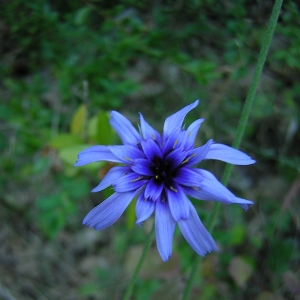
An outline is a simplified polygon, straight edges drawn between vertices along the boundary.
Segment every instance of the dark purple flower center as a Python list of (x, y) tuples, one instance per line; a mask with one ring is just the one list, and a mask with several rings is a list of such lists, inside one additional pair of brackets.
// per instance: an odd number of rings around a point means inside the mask
[(167, 186), (171, 186), (172, 180), (176, 174), (176, 170), (173, 169), (172, 166), (169, 161), (164, 159), (165, 158), (160, 158), (156, 156), (153, 160), (153, 165), (152, 170), (155, 175), (154, 176), (155, 181), (158, 183), (163, 183), (167, 185)]

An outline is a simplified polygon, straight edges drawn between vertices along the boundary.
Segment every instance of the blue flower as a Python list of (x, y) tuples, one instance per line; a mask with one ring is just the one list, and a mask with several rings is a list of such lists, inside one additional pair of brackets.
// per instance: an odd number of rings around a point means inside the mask
[(167, 261), (172, 253), (172, 238), (177, 223), (184, 237), (197, 254), (203, 256), (213, 250), (217, 251), (217, 247), (210, 233), (206, 230), (188, 196), (201, 200), (218, 201), (227, 204), (236, 203), (246, 210), (254, 202), (236, 197), (209, 172), (196, 167), (202, 160), (215, 159), (237, 165), (248, 165), (256, 162), (247, 155), (240, 151), (225, 145), (216, 143), (210, 140), (201, 147), (194, 148), (196, 135), (204, 119), (195, 120), (186, 130), (181, 126), (187, 113), (198, 105), (198, 100), (165, 119), (162, 136), (145, 121), (140, 113), (140, 134), (133, 126), (129, 120), (115, 110), (111, 112), (110, 124), (120, 136), (124, 145), (106, 146), (93, 146), (79, 153), (75, 166), (81, 166), (98, 161), (107, 161), (119, 163), (123, 165), (112, 167), (100, 183), (92, 192), (98, 192), (110, 186), (114, 189), (115, 193), (88, 213), (84, 219), (83, 224), (98, 230), (108, 227), (117, 221), (132, 200), (137, 196), (136, 209), (137, 224), (141, 224), (155, 212), (155, 227), (157, 248), (163, 260)]

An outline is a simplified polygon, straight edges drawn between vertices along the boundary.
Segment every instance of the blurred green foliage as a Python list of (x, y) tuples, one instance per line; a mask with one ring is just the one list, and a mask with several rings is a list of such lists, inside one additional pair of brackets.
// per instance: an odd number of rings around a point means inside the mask
[[(198, 145), (210, 138), (228, 144), (232, 142), (270, 13), (274, 1), (220, 0), (154, 1), (96, 1), (3, 0), (0, 4), (0, 150), (1, 226), (13, 228), (13, 235), (30, 245), (33, 232), (39, 239), (67, 252), (68, 262), (78, 276), (69, 281), (27, 277), (39, 286), (25, 297), (22, 276), (14, 269), (0, 276), (8, 279), (1, 284), (11, 288), (16, 298), (35, 299), (42, 296), (51, 299), (59, 297), (52, 290), (76, 290), (71, 299), (107, 299), (107, 295), (119, 297), (129, 281), (129, 266), (135, 264), (149, 224), (144, 224), (142, 229), (134, 226), (134, 202), (125, 213), (126, 220), (121, 219), (117, 224), (91, 239), (81, 226), (81, 220), (88, 211), (112, 193), (111, 188), (91, 196), (90, 189), (100, 181), (112, 165), (100, 162), (80, 168), (73, 168), (78, 152), (93, 144), (118, 144), (118, 138), (109, 125), (109, 110), (118, 109), (136, 124), (139, 110), (155, 128), (161, 128), (164, 119), (171, 113), (200, 97), (202, 101), (199, 108), (187, 117), (187, 124), (202, 116), (207, 119), (199, 134)], [(194, 299), (279, 299), (296, 299), (299, 295), (299, 204), (294, 199), (299, 195), (300, 145), (299, 124), (300, 120), (299, 85), (296, 79), (300, 74), (300, 27), (299, 4), (295, 1), (287, 0), (283, 7), (242, 147), (258, 161), (256, 165), (245, 169), (236, 168), (229, 186), (239, 196), (251, 199), (256, 203), (246, 214), (238, 207), (224, 206), (213, 235), (220, 249), (219, 253), (209, 255), (204, 259), (198, 275), (199, 285), (194, 288)], [(180, 294), (193, 259), (193, 252), (177, 230), (175, 234), (173, 260), (163, 265), (154, 248), (135, 290), (134, 299), (173, 299)], [(204, 224), (211, 210), (211, 204), (197, 201), (195, 205)], [(224, 164), (209, 162), (202, 165), (220, 176)], [(1, 239), (0, 254), (11, 252), (9, 247)], [(65, 259), (58, 256), (55, 266)]]

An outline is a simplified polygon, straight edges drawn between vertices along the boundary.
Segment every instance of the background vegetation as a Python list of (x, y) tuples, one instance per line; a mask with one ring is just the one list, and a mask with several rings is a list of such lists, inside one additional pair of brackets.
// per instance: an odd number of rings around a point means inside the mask
[[(200, 97), (202, 103), (187, 117), (187, 124), (200, 117), (206, 119), (198, 136), (197, 145), (210, 138), (231, 145), (274, 1), (220, 0), (153, 1), (115, 0), (68, 1), (48, 0), (3, 0), (0, 5), (0, 170), (0, 299), (119, 299), (128, 283), (152, 220), (140, 228), (134, 225), (134, 205), (130, 206), (125, 215), (113, 226), (101, 232), (82, 227), (81, 221), (88, 211), (108, 196), (112, 190), (94, 194), (90, 193), (112, 165), (103, 163), (76, 169), (72, 167), (79, 151), (89, 145), (120, 143), (108, 124), (108, 111), (118, 109), (136, 124), (141, 110), (149, 123), (161, 131), (165, 117)], [(235, 167), (229, 187), (239, 196), (256, 202), (247, 213), (235, 206), (222, 206), (214, 234), (220, 252), (208, 255), (202, 262), (193, 291), (193, 299), (300, 299), (299, 191), (300, 187), (300, 101), (300, 28), (299, 5), (297, 1), (285, 0), (241, 149), (257, 160), (255, 166)], [(179, 299), (194, 257), (192, 250), (176, 230), (172, 258), (167, 264), (162, 262), (153, 243), (132, 299)], [(197, 201), (195, 205), (205, 225), (211, 209), (211, 204)], [(201, 165), (220, 177), (225, 163), (209, 161)]]

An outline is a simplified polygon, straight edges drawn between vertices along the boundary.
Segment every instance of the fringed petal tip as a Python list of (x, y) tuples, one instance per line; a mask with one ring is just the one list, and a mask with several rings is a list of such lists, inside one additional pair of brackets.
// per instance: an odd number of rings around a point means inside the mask
[(89, 222), (88, 224), (88, 221), (84, 219), (82, 222), (82, 225), (86, 226), (90, 228), (94, 228), (93, 227)]
[(236, 204), (243, 208), (246, 212), (248, 209), (248, 208), (252, 206), (253, 204), (254, 206), (254, 202), (252, 201), (237, 197), (234, 197), (231, 202), (232, 203), (228, 203), (230, 204), (233, 203), (231, 204)]
[(169, 255), (164, 257), (161, 256), (162, 260), (165, 262), (166, 262), (171, 258), (172, 254)]
[(136, 221), (135, 223), (138, 227), (142, 228), (142, 224), (144, 223)]
[(255, 204), (252, 202), (252, 201), (248, 201), (253, 203), (246, 203), (248, 204), (240, 203), (235, 203), (237, 204), (246, 211), (253, 205)]
[(195, 252), (198, 254), (203, 257), (204, 257), (208, 254), (212, 253), (213, 252), (218, 252), (219, 250), (214, 242), (211, 246), (211, 248), (209, 249), (201, 250), (204, 252)]

